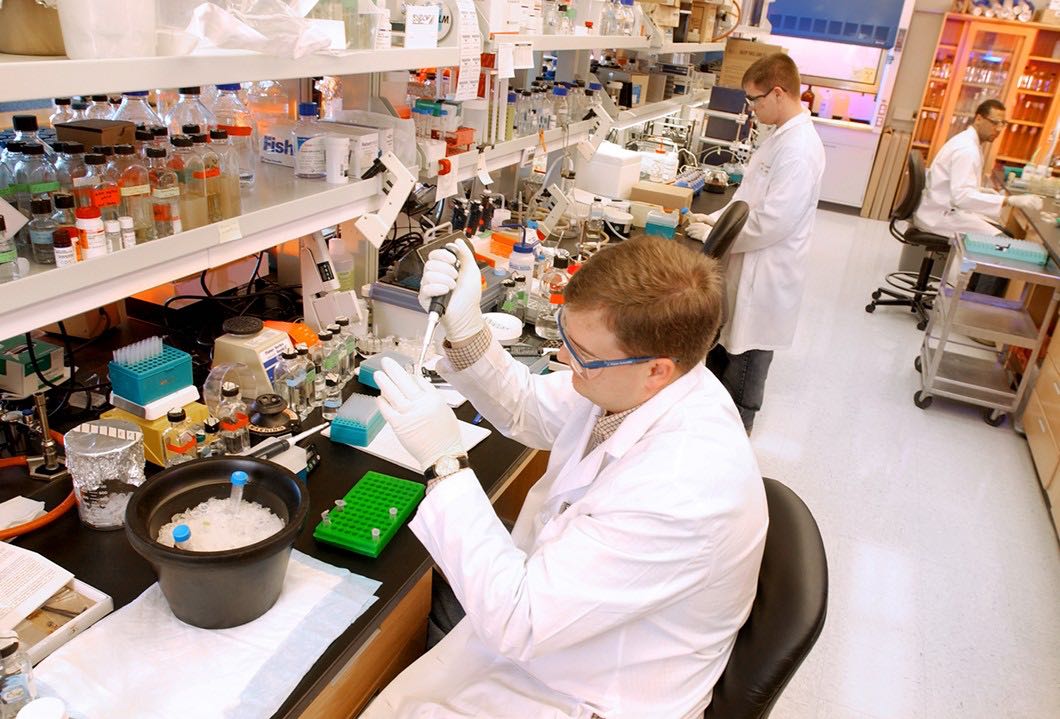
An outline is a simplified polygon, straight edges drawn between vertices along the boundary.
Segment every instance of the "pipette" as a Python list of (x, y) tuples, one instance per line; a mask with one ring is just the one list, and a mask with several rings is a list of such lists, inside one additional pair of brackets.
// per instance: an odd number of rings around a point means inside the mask
[(325, 422), (292, 437), (272, 442), (248, 453), (247, 456), (263, 459), (268, 459), (279, 455), (288, 450), (298, 442), (322, 430), (330, 425), (330, 422)]

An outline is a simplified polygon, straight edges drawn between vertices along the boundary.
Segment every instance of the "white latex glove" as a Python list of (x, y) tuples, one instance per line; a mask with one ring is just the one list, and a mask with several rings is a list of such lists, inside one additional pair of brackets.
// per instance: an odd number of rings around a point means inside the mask
[[(481, 273), (474, 258), (473, 252), (463, 240), (448, 244), (446, 249), (436, 249), (431, 252), (425, 265), (418, 300), (422, 307), (427, 311), (432, 299), (452, 292), (447, 308), (440, 321), (449, 342), (457, 342), (471, 338), (485, 327), (481, 312)], [(459, 271), (456, 266), (458, 259), (460, 264)]]
[(1025, 211), (1036, 212), (1040, 211), (1043, 205), (1041, 196), (1030, 194), (1012, 195), (1008, 197), (1006, 201), (1008, 205)]
[(690, 213), (685, 214), (686, 223), (690, 225), (695, 224), (706, 224), (712, 226), (715, 224), (717, 217), (713, 214)]
[(703, 242), (713, 229), (708, 223), (697, 222), (687, 225), (685, 228), (685, 235), (691, 238)]
[(382, 370), (374, 373), (374, 379), (382, 392), (378, 402), (380, 411), (403, 446), (423, 468), (427, 468), (444, 456), (464, 454), (458, 421), (453, 411), (446, 403), (440, 392), (423, 377), (413, 377), (391, 358), (384, 358), (381, 364)]

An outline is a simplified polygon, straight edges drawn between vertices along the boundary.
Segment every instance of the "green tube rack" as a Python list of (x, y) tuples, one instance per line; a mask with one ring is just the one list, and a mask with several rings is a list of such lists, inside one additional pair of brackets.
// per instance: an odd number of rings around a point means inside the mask
[[(344, 496), (345, 506), (332, 508), (328, 513), (328, 524), (321, 520), (314, 529), (313, 536), (316, 540), (374, 558), (378, 557), (397, 531), (410, 517), (425, 494), (425, 485), (375, 472), (367, 472)], [(372, 538), (372, 528), (379, 528), (379, 539)], [(390, 508), (397, 508), (396, 516), (391, 518)]]

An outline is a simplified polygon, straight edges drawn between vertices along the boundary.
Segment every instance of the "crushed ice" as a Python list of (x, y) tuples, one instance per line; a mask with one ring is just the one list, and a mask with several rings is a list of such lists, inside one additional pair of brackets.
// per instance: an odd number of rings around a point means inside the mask
[(191, 533), (191, 538), (180, 546), (185, 549), (193, 551), (220, 551), (247, 546), (263, 540), (284, 529), (284, 521), (267, 508), (257, 503), (244, 500), (240, 502), (238, 511), (233, 512), (230, 497), (209, 499), (186, 511), (173, 515), (171, 521), (160, 528), (156, 541), (166, 546), (174, 546), (172, 531), (179, 524), (187, 524)]

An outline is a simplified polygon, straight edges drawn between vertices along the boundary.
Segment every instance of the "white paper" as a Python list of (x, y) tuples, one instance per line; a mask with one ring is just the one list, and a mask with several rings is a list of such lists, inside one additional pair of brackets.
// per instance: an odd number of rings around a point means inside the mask
[(433, 6), (407, 5), (405, 31), (405, 48), (437, 48), (438, 36), (438, 24), (440, 7)]
[(74, 575), (37, 553), (0, 541), (0, 630), (10, 630), (50, 598), (72, 579)]
[(220, 244), (224, 244), (229, 242), (238, 240), (243, 237), (238, 218), (232, 218), (217, 223)]
[(459, 180), (458, 168), (460, 155), (455, 155), (449, 158), (450, 164), (450, 171), (444, 175), (440, 174), (437, 176), (436, 197), (436, 201), (445, 199), (456, 194)]
[[(385, 460), (414, 472), (423, 472), (425, 468), (420, 465), (405, 449), (398, 439), (392, 428), (387, 423), (380, 431), (374, 440), (366, 447), (355, 447), (353, 448)], [(487, 428), (459, 421), (461, 439), (461, 443), (465, 452), (469, 451), (490, 435), (491, 431)], [(330, 437), (330, 427), (322, 431), (321, 435)]]
[(533, 48), (532, 43), (526, 43), (517, 43), (514, 47), (514, 69), (534, 69)]
[(481, 67), (482, 40), (479, 28), (475, 5), (473, 0), (458, 0), (459, 19), (459, 47), (460, 51), (459, 72), (454, 98), (457, 102), (478, 97), (478, 90)]
[(4, 199), (0, 199), (0, 213), (3, 217), (6, 225), (6, 232), (9, 237), (13, 238), (15, 235), (28, 221), (22, 213)]
[(476, 166), (476, 173), (479, 180), (482, 184), (487, 186), (493, 183), (486, 165), (484, 153), (480, 152), (478, 154)]
[(500, 79), (514, 78), (514, 49), (512, 45), (499, 45), (497, 51), (497, 72)]
[(16, 496), (0, 504), (0, 530), (14, 527), (31, 521), (45, 514), (45, 503), (20, 496)]

